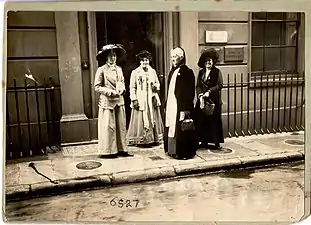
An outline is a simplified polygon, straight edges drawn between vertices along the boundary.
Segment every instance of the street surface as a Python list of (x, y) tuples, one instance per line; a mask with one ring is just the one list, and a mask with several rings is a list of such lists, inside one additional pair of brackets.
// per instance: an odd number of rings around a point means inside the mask
[(239, 171), (239, 172), (188, 177), (177, 179), (114, 187), (104, 189), (74, 193), (59, 196), (40, 198), (17, 202), (9, 202), (6, 206), (6, 216), (9, 221), (41, 222), (60, 221), (64, 222), (127, 221), (233, 221), (297, 221), (303, 216), (303, 187), (304, 165), (300, 163), (294, 163), (271, 168)]

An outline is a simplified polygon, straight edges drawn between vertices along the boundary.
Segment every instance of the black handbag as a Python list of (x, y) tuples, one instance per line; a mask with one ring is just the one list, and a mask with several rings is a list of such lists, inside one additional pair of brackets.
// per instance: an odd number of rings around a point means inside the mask
[(215, 105), (211, 99), (209, 98), (205, 99), (204, 100), (204, 108), (202, 109), (205, 115), (209, 116), (213, 115), (215, 107)]
[(195, 129), (194, 122), (189, 115), (188, 118), (183, 120), (181, 123), (181, 131), (194, 131)]

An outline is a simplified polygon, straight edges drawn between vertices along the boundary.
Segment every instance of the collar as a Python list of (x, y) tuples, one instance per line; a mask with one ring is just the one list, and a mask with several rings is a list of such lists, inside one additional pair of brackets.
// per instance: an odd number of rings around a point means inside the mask
[(141, 65), (138, 67), (138, 71), (143, 73), (147, 73), (151, 72), (152, 68), (149, 64), (147, 67), (147, 71), (145, 71)]
[(117, 69), (117, 65), (115, 64), (112, 65), (107, 63), (104, 65), (108, 66), (105, 68), (111, 69), (109, 70), (116, 71)]

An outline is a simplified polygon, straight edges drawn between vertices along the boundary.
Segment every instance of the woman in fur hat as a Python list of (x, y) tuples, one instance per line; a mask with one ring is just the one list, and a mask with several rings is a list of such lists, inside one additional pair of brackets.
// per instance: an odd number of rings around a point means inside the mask
[(125, 53), (124, 48), (120, 45), (109, 44), (111, 45), (104, 45), (97, 55), (97, 60), (104, 63), (104, 65), (98, 68), (95, 76), (94, 87), (96, 92), (100, 93), (98, 119), (98, 139), (99, 153), (101, 158), (110, 158), (133, 156), (127, 152), (125, 140), (126, 134), (126, 120), (123, 95), (125, 91), (124, 79), (122, 69), (118, 66), (116, 64), (117, 57)]
[(128, 133), (127, 138), (129, 145), (142, 145), (157, 144), (162, 141), (164, 129), (161, 117), (160, 110), (161, 103), (157, 92), (160, 91), (160, 84), (156, 72), (150, 65), (152, 58), (151, 54), (147, 51), (143, 50), (137, 55), (137, 59), (140, 63), (140, 66), (133, 70), (131, 74), (130, 83), (130, 90), (131, 106), (132, 110)]
[[(221, 92), (223, 85), (223, 80), (221, 71), (217, 68), (215, 66), (218, 60), (218, 54), (216, 50), (212, 48), (203, 51), (199, 59), (198, 66), (202, 69), (199, 71), (196, 88), (197, 98), (196, 110), (197, 114), (196, 119), (196, 127), (198, 134), (199, 141), (201, 142), (201, 147), (207, 148), (209, 143), (214, 144), (214, 149), (220, 149), (220, 143), (224, 143), (224, 142), (221, 113)], [(206, 115), (203, 111), (204, 106), (209, 99), (215, 104), (214, 112), (210, 115)]]

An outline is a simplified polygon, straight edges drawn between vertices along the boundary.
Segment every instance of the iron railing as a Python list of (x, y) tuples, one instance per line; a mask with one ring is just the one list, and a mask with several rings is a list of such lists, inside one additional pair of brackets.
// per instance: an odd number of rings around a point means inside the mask
[(223, 98), (222, 114), (224, 131), (226, 137), (235, 137), (248, 135), (283, 132), (291, 132), (304, 130), (304, 77), (295, 73), (284, 72), (286, 73), (261, 74), (256, 77), (242, 74), (232, 74), (227, 76), (222, 92), (227, 92)]
[[(252, 76), (241, 74), (231, 74), (224, 78), (224, 86), (222, 92), (222, 98), (223, 102), (222, 111), (222, 116), (224, 132), (225, 137), (241, 136), (282, 132), (291, 132), (304, 130), (304, 76), (293, 73), (283, 73), (281, 74), (261, 74), (255, 78)], [(12, 87), (7, 88), (7, 117), (6, 121), (7, 133), (7, 158), (13, 158), (46, 154), (48, 150), (54, 151), (60, 148), (60, 128), (61, 106), (60, 89), (59, 85), (53, 85), (51, 79), (46, 83), (42, 85), (28, 86), (26, 79), (23, 85), (16, 86), (16, 81), (14, 78)]]
[(7, 87), (6, 116), (6, 132), (7, 130), (6, 158), (8, 159), (31, 156), (46, 154), (48, 150), (54, 152), (59, 149), (60, 141), (60, 114), (58, 109), (60, 109), (59, 92), (60, 88), (59, 85), (53, 85), (51, 76), (46, 83), (44, 79), (44, 84), (40, 85), (36, 83), (32, 86), (28, 86), (26, 77), (23, 85), (17, 85), (16, 79), (13, 79), (13, 87)]

